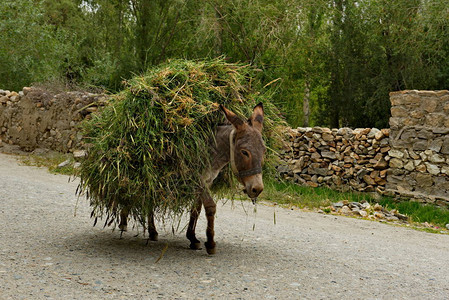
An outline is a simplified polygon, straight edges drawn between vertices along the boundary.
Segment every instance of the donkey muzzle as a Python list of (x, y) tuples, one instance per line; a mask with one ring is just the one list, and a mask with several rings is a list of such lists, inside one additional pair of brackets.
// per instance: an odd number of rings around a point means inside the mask
[(245, 192), (251, 199), (256, 199), (262, 191), (263, 191), (264, 187), (262, 179), (262, 174), (258, 174), (248, 177), (247, 176), (244, 180)]

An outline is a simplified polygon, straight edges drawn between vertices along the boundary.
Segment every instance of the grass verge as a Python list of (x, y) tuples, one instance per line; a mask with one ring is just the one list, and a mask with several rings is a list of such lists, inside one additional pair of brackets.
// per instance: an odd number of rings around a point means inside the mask
[(334, 203), (346, 200), (350, 202), (360, 202), (364, 200), (372, 204), (378, 203), (389, 210), (396, 209), (402, 214), (409, 216), (412, 222), (421, 223), (428, 223), (443, 228), (449, 223), (449, 209), (428, 205), (414, 201), (405, 201), (399, 202), (393, 198), (374, 195), (365, 193), (345, 192), (341, 192), (322, 187), (316, 188), (301, 186), (288, 182), (281, 182), (273, 180), (266, 180), (264, 191), (259, 200), (271, 201), (281, 205), (294, 206), (301, 208), (315, 209), (324, 208)]
[[(24, 164), (29, 166), (44, 167), (48, 168), (49, 172), (55, 174), (72, 175), (74, 174), (74, 170), (73, 166), (74, 162), (73, 155), (69, 153), (65, 154), (59, 152), (49, 151), (47, 152), (24, 155), (19, 155), (19, 161)], [(61, 167), (57, 166), (66, 161), (69, 161), (65, 166)]]

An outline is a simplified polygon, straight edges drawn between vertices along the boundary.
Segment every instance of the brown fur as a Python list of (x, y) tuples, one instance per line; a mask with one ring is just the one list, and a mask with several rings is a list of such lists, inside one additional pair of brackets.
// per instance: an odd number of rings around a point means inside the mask
[[(245, 193), (254, 201), (264, 188), (261, 171), (264, 156), (266, 149), (262, 137), (263, 120), (264, 116), (262, 103), (260, 103), (254, 108), (252, 116), (245, 122), (232, 112), (222, 106), (220, 106), (227, 119), (232, 124), (226, 125), (218, 126), (215, 138), (215, 142), (211, 149), (211, 167), (203, 173), (203, 189), (198, 193), (199, 198), (191, 210), (190, 221), (187, 229), (186, 236), (190, 241), (190, 249), (200, 249), (200, 241), (196, 238), (195, 231), (197, 221), (203, 205), (204, 207), (207, 220), (207, 227), (206, 232), (207, 240), (205, 243), (206, 249), (209, 254), (214, 254), (216, 251), (216, 244), (214, 240), (214, 218), (216, 210), (216, 205), (208, 190), (213, 181), (217, 176), (221, 169), (229, 163), (232, 157), (234, 157), (234, 172), (238, 180), (244, 187)], [(148, 215), (148, 226), (150, 240), (157, 240), (158, 234), (155, 228), (153, 214)], [(126, 230), (127, 215), (121, 214), (120, 229)], [(242, 176), (242, 174), (251, 174), (247, 176)]]

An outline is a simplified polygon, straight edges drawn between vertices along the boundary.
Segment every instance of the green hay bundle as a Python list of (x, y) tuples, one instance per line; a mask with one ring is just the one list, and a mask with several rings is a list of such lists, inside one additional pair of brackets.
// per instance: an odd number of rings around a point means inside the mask
[[(153, 212), (156, 216), (175, 217), (189, 210), (196, 199), (201, 182), (200, 178), (203, 171), (209, 165), (210, 155), (210, 144), (213, 139), (216, 126), (225, 122), (224, 116), (219, 110), (220, 103), (244, 118), (250, 116), (253, 108), (259, 102), (263, 102), (265, 111), (264, 132), (266, 142), (269, 150), (280, 135), (275, 129), (277, 125), (283, 124), (276, 109), (270, 102), (267, 94), (257, 92), (252, 85), (253, 69), (247, 65), (229, 64), (222, 60), (196, 61), (174, 60), (126, 82), (126, 88), (111, 99), (111, 104), (99, 114), (83, 124), (83, 135), (88, 148), (88, 155), (79, 168), (77, 176), (81, 178), (77, 193), (87, 197), (93, 210), (91, 216), (100, 217), (107, 216), (105, 225), (109, 225), (116, 221), (122, 209), (127, 209), (133, 218), (144, 223), (148, 213)], [(220, 176), (221, 180), (229, 184), (229, 176)], [(268, 153), (268, 163), (275, 155)]]

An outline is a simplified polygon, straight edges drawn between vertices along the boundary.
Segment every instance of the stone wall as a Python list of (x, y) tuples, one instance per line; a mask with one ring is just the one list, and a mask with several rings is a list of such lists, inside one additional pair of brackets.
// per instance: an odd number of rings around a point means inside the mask
[(106, 101), (106, 96), (84, 92), (74, 92), (52, 93), (46, 90), (35, 88), (24, 88), (20, 93), (0, 90), (0, 144), (3, 143), (18, 145), (24, 150), (31, 151), (37, 148), (44, 148), (64, 152), (73, 152), (74, 149), (81, 147), (81, 137), (78, 132), (78, 123), (85, 118), (89, 118), (91, 113), (97, 110), (99, 106), (105, 105)]
[[(291, 129), (286, 132), (285, 147), (280, 154), (283, 163), (277, 167), (281, 177), (314, 187), (323, 186), (339, 189), (372, 192), (416, 198), (441, 205), (449, 205), (449, 91), (403, 91), (390, 94), (391, 110), (390, 129), (379, 130), (374, 128), (352, 129), (347, 128), (333, 129), (316, 127)], [(78, 124), (107, 103), (107, 95), (82, 92), (72, 92), (54, 93), (38, 88), (25, 88), (19, 93), (0, 90), (0, 144), (5, 143), (17, 145), (28, 152), (38, 148), (45, 148), (63, 152), (70, 152), (83, 147)]]
[(390, 93), (391, 108), (390, 129), (390, 143), (391, 147), (390, 156), (390, 173), (387, 179), (387, 191), (408, 197), (418, 198), (425, 202), (430, 202), (445, 205), (449, 204), (449, 91), (404, 91)]
[(375, 128), (354, 129), (346, 128), (334, 129), (316, 127), (312, 128), (304, 128), (290, 129), (286, 136), (284, 149), (280, 156), (284, 164), (277, 167), (282, 178), (292, 180), (297, 183), (304, 184), (314, 187), (325, 186), (338, 189), (368, 192), (378, 192), (383, 193), (385, 189), (389, 156), (389, 129), (380, 130)]

